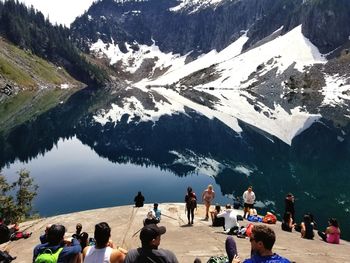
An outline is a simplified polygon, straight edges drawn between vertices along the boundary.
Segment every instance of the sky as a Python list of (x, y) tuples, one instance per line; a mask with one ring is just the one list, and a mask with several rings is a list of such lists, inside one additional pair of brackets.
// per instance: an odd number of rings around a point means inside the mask
[(50, 21), (54, 24), (54, 23), (63, 24), (69, 27), (76, 17), (82, 14), (90, 7), (94, 0), (19, 0), (29, 6), (33, 5), (35, 9), (39, 10), (43, 13), (45, 17), (49, 16)]

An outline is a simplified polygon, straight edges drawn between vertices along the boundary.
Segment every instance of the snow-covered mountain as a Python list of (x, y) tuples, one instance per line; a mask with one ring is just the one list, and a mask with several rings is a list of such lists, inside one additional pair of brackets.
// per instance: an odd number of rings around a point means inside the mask
[(125, 80), (124, 89), (120, 86), (111, 92), (119, 92), (120, 96), (107, 108), (101, 109), (94, 115), (94, 120), (102, 125), (113, 121), (117, 125), (125, 115), (129, 122), (151, 121), (157, 122), (161, 116), (185, 113), (190, 109), (209, 118), (216, 118), (236, 132), (242, 132), (241, 121), (292, 145), (292, 140), (316, 121), (329, 120), (340, 127), (348, 124), (350, 115), (348, 108), (350, 97), (349, 71), (350, 55), (348, 50), (350, 31), (345, 25), (350, 22), (350, 5), (349, 1), (313, 0), (158, 0), (139, 1), (101, 0), (94, 3), (89, 10), (72, 24), (72, 36), (81, 48), (86, 50), (113, 69), (115, 75)]

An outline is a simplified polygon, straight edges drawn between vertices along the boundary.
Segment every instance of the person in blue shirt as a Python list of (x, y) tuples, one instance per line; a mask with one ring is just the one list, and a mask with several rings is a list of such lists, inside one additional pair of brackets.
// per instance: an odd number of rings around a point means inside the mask
[(64, 235), (66, 230), (64, 226), (58, 224), (54, 224), (48, 229), (47, 234), (47, 243), (37, 245), (34, 249), (33, 254), (33, 263), (38, 255), (43, 252), (47, 249), (50, 249), (53, 253), (57, 251), (61, 247), (63, 248), (59, 255), (57, 263), (61, 263), (80, 262), (80, 258), (81, 246), (78, 240), (74, 238), (70, 241), (64, 239)]
[(158, 222), (159, 223), (161, 219), (161, 211), (158, 207), (158, 203), (154, 203), (154, 206), (153, 211), (155, 212), (155, 216)]
[[(251, 254), (251, 258), (243, 260), (243, 263), (291, 263), (289, 260), (272, 252), (272, 249), (275, 242), (276, 238), (274, 231), (270, 228), (264, 225), (255, 225), (252, 230), (252, 233), (250, 237), (252, 256)], [(226, 241), (226, 250), (228, 254), (228, 258), (233, 260), (229, 262), (237, 263), (241, 263), (241, 259), (237, 255), (232, 255), (232, 253), (237, 253), (236, 244), (231, 236), (229, 241)], [(230, 246), (234, 246), (231, 250)]]

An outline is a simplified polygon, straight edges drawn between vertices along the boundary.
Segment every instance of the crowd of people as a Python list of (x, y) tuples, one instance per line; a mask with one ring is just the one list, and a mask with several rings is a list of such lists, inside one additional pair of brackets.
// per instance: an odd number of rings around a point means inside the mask
[[(111, 239), (111, 229), (107, 222), (101, 222), (95, 225), (94, 236), (89, 238), (88, 232), (82, 231), (82, 224), (78, 223), (74, 234), (69, 239), (65, 238), (66, 229), (63, 225), (57, 224), (47, 225), (44, 233), (40, 237), (40, 244), (35, 247), (33, 253), (33, 262), (39, 263), (46, 262), (72, 262), (101, 263), (108, 262), (115, 263), (160, 262), (177, 263), (178, 261), (174, 253), (168, 250), (159, 248), (162, 235), (166, 233), (166, 227), (157, 225), (161, 222), (162, 213), (158, 203), (154, 203), (143, 222), (139, 235), (141, 243), (140, 248), (127, 250), (115, 245)], [(267, 262), (284, 263), (291, 262), (287, 259), (272, 252), (276, 237), (272, 228), (264, 224), (241, 226), (239, 221), (250, 220), (252, 216), (258, 216), (254, 205), (256, 198), (253, 188), (249, 186), (242, 196), (243, 200), (243, 217), (238, 215), (237, 211), (228, 203), (223, 211), (217, 203), (214, 210), (209, 211), (215, 196), (213, 186), (209, 185), (202, 193), (201, 198), (205, 208), (204, 221), (209, 220), (209, 214), (212, 221), (212, 226), (223, 226), (224, 233), (228, 234), (225, 244), (227, 255), (226, 262), (233, 263)], [(285, 210), (281, 226), (282, 230), (288, 232), (299, 231), (302, 238), (309, 239), (314, 239), (314, 230), (318, 228), (312, 213), (305, 214), (300, 224), (295, 224), (295, 199), (292, 193), (288, 193), (285, 198)], [(341, 230), (336, 218), (330, 218), (328, 222), (329, 226), (323, 231), (317, 231), (320, 238), (328, 243), (339, 244)], [(194, 225), (194, 211), (197, 207), (197, 197), (192, 188), (188, 187), (184, 198), (187, 217), (189, 226)], [(248, 237), (251, 245), (251, 257), (242, 261), (238, 254), (237, 245), (232, 235), (239, 237)], [(135, 207), (143, 207), (145, 199), (140, 191), (134, 199)], [(19, 230), (15, 226), (7, 231), (12, 234)], [(6, 231), (6, 238), (5, 242), (9, 240), (9, 235)], [(195, 262), (202, 262), (197, 258)]]

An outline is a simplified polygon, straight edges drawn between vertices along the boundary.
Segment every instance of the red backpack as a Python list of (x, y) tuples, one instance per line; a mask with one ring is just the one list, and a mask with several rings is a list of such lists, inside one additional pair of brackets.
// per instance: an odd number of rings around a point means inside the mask
[(267, 212), (267, 213), (264, 217), (262, 221), (264, 222), (262, 223), (272, 224), (276, 224), (277, 220), (276, 216), (273, 214), (269, 212)]

